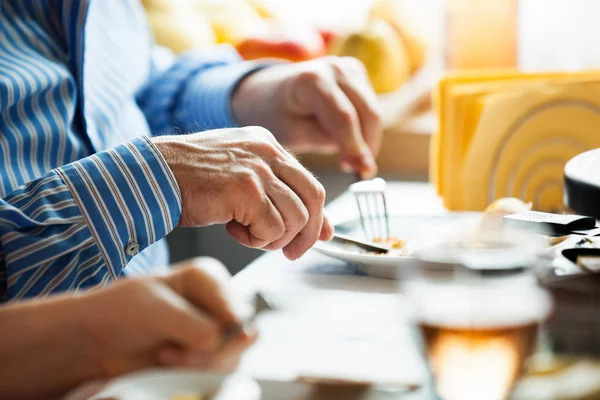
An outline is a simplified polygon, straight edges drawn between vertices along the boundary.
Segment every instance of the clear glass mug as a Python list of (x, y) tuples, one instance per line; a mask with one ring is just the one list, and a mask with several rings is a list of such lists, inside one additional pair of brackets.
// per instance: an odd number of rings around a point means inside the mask
[(539, 286), (534, 272), (542, 245), (539, 236), (522, 232), (498, 231), (481, 233), (475, 230), (468, 234), (457, 234), (456, 231), (428, 234), (425, 244), (421, 242), (414, 267), (404, 272), (402, 290), (412, 306), (412, 320), (418, 340), (429, 369), (432, 386), (439, 398), (446, 400), (497, 400), (507, 398), (520, 374), (524, 362), (535, 350), (540, 325), (550, 314), (552, 303), (549, 294)]

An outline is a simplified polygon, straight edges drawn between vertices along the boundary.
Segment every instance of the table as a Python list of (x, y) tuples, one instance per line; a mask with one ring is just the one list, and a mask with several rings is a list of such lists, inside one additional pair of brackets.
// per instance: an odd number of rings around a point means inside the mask
[[(304, 377), (335, 377), (347, 380), (370, 380), (384, 384), (392, 383), (405, 388), (426, 383), (425, 368), (409, 322), (409, 304), (402, 296), (398, 282), (373, 278), (363, 275), (354, 267), (311, 251), (298, 261), (290, 262), (278, 252), (265, 254), (233, 278), (235, 288), (247, 296), (259, 290), (276, 307), (277, 311), (260, 316), (257, 323), (261, 336), (258, 343), (244, 357), (240, 366), (241, 372), (266, 380), (294, 381)], [(597, 377), (600, 370), (600, 362), (582, 360), (564, 375), (525, 379), (517, 387), (514, 399), (545, 399), (561, 393), (600, 393)], [(446, 212), (431, 185), (419, 183), (390, 183), (388, 193), (390, 214), (430, 214)], [(334, 224), (359, 216), (352, 195), (345, 193), (327, 206), (327, 213)], [(426, 388), (415, 392), (399, 393), (378, 392), (341, 395), (340, 399), (380, 400), (389, 399), (431, 399), (431, 393)], [(294, 400), (324, 398), (335, 400), (334, 396), (321, 397), (311, 394)]]
[[(373, 278), (360, 274), (355, 267), (311, 251), (299, 260), (290, 263), (280, 252), (266, 253), (234, 277), (234, 287), (247, 296), (259, 290), (278, 310), (260, 317), (258, 321), (261, 337), (255, 347), (251, 349), (242, 361), (241, 370), (263, 379), (294, 380), (300, 376), (335, 377), (353, 380), (370, 379), (385, 384), (389, 383), (410, 386), (422, 384), (425, 376), (424, 367), (414, 342), (414, 336), (408, 322), (407, 304), (398, 291), (398, 282)], [(431, 185), (420, 183), (391, 183), (388, 188), (390, 214), (428, 214), (445, 212)], [(327, 206), (327, 214), (334, 224), (358, 216), (352, 194), (346, 193)]]

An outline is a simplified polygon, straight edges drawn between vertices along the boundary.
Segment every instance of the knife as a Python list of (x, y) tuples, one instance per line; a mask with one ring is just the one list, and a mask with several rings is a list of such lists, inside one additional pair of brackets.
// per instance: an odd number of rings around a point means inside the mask
[(358, 247), (369, 252), (380, 254), (385, 254), (389, 253), (390, 249), (388, 247), (370, 242), (364, 241), (341, 234), (335, 232), (333, 239), (330, 241), (334, 243), (346, 244), (350, 244)]

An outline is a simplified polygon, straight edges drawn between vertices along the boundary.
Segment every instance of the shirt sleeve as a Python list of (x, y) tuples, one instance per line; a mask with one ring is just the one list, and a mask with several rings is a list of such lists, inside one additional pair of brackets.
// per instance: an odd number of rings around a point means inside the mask
[(55, 291), (66, 291), (105, 284), (117, 278), (130, 260), (139, 252), (170, 232), (179, 220), (181, 212), (181, 195), (174, 177), (161, 154), (148, 138), (142, 137), (54, 170), (18, 189), (0, 201), (0, 298), (13, 300), (35, 296), (42, 296)]
[(242, 61), (237, 52), (231, 46), (221, 45), (204, 52), (192, 51), (175, 58), (170, 67), (163, 69), (155, 68), (148, 82), (137, 94), (137, 102), (147, 118), (152, 134), (160, 134), (187, 133), (236, 126), (230, 107), (230, 97), (239, 81), (248, 74), (263, 67), (262, 64)]

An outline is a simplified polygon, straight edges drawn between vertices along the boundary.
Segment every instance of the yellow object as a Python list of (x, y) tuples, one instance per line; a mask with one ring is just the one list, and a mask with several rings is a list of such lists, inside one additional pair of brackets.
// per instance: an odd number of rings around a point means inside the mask
[(375, 0), (370, 11), (370, 20), (382, 20), (387, 22), (400, 36), (404, 48), (409, 59), (409, 69), (411, 73), (415, 72), (423, 63), (426, 55), (426, 45), (424, 40), (409, 22), (399, 0)]
[(362, 31), (349, 34), (334, 45), (336, 54), (340, 56), (352, 56), (362, 61), (366, 68), (374, 90), (379, 93), (391, 92), (397, 89), (410, 78), (410, 61), (403, 47), (401, 38), (389, 24), (382, 20), (370, 21)]
[(197, 13), (192, 3), (187, 0), (142, 0), (142, 4), (146, 8), (149, 24), (157, 44), (167, 47), (177, 53), (196, 48), (205, 48), (215, 44), (215, 37), (212, 28), (206, 19), (201, 15)]
[(193, 0), (197, 11), (208, 20), (212, 27), (216, 38), (216, 43), (227, 43), (235, 45), (252, 34), (262, 29), (262, 24), (263, 20), (257, 9), (251, 3), (246, 0)]
[(517, 66), (518, 18), (519, 0), (494, 0), (490, 1), (472, 0), (446, 0), (445, 39), (445, 60), (449, 69), (492, 68), (513, 68)]
[(489, 71), (452, 74), (441, 80), (434, 96), (435, 106), (439, 119), (438, 132), (433, 139), (431, 164), (432, 178), (447, 208), (454, 210), (484, 210), (488, 204), (501, 197), (515, 197), (532, 202), (535, 209), (550, 211), (562, 208), (562, 181), (564, 164), (573, 156), (588, 149), (600, 147), (600, 135), (596, 134), (600, 121), (600, 72), (523, 74), (513, 71)]
[(271, 1), (263, 0), (249, 0), (249, 2), (254, 8), (260, 17), (264, 19), (278, 19), (279, 17), (278, 13), (275, 11), (271, 5)]
[(177, 53), (192, 49), (205, 48), (215, 44), (215, 37), (212, 28), (204, 18), (193, 10), (183, 7), (174, 7), (168, 11), (160, 9), (149, 9), (147, 13), (148, 18), (156, 43), (169, 48)]

